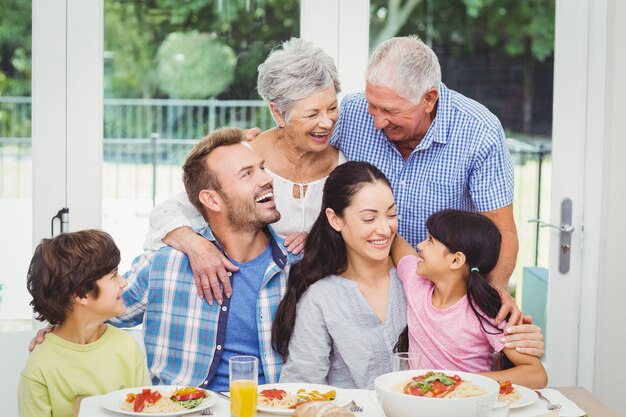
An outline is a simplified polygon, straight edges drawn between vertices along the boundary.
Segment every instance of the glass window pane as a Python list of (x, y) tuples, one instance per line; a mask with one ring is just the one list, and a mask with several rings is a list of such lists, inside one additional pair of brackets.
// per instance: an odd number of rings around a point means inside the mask
[(32, 251), (32, 175), (31, 130), (31, 2), (8, 1), (0, 14), (0, 94), (0, 228), (3, 237), (0, 241), (0, 252), (2, 256), (2, 271), (0, 275), (0, 331), (26, 330), (32, 327), (32, 311), (29, 305), (30, 297), (26, 289), (26, 275)]
[(105, 0), (104, 83), (104, 141), (103, 228), (113, 235), (122, 253), (121, 270), (127, 270), (133, 257), (139, 254), (148, 228), (148, 217), (153, 204), (164, 200), (183, 190), (180, 167), (187, 153), (200, 137), (217, 128), (226, 126), (270, 128), (273, 123), (266, 105), (256, 93), (257, 67), (277, 43), (299, 35), (300, 0), (277, 1), (267, 0), (197, 2), (144, 2)]

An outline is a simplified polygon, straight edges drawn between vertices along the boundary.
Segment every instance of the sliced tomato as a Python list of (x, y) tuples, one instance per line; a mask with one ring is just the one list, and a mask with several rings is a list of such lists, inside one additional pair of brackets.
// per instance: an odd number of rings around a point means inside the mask
[(144, 408), (147, 394), (143, 392), (141, 393), (136, 395), (135, 400), (133, 406), (133, 411), (136, 412), (142, 412)]
[(499, 393), (504, 395), (511, 394), (514, 390), (511, 381), (498, 381), (500, 385), (500, 388)]
[(281, 400), (287, 395), (286, 391), (278, 389), (268, 389), (260, 392), (260, 396), (261, 395), (271, 400)]

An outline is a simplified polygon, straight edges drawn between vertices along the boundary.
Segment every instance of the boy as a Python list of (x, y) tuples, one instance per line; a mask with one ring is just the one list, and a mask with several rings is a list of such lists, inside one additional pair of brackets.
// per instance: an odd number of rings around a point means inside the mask
[(27, 279), (28, 290), (33, 298), (31, 304), (38, 320), (45, 320), (56, 326), (41, 345), (31, 355), (21, 375), (18, 390), (20, 417), (38, 416), (68, 417), (73, 415), (74, 404), (77, 397), (103, 394), (109, 392), (130, 387), (151, 385), (143, 352), (133, 337), (121, 330), (103, 323), (108, 319), (124, 313), (126, 309), (121, 297), (126, 280), (119, 275), (117, 269), (120, 259), (119, 251), (110, 235), (99, 230), (87, 230), (62, 234), (52, 239), (44, 239), (36, 249), (30, 264)]

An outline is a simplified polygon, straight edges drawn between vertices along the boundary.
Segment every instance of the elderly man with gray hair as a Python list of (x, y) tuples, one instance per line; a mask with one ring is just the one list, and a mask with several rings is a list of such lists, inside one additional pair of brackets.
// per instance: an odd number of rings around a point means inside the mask
[(391, 182), (398, 207), (399, 233), (414, 247), (427, 236), (426, 221), (429, 215), (437, 211), (450, 208), (480, 212), (494, 221), (502, 235), (502, 247), (498, 265), (490, 275), (491, 282), (505, 288), (515, 266), (518, 248), (518, 239), (512, 209), (514, 190), (512, 161), (506, 146), (504, 132), (498, 119), (482, 105), (448, 88), (441, 81), (441, 70), (435, 53), (416, 36), (393, 38), (382, 43), (372, 54), (367, 67), (365, 92), (347, 96), (342, 102), (339, 119), (331, 143), (344, 153), (349, 160), (363, 160), (371, 163), (383, 171)]

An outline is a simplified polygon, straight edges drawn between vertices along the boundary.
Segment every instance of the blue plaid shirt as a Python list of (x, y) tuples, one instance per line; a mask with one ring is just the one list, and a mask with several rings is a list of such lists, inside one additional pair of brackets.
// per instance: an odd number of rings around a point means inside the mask
[[(170, 247), (164, 247), (155, 252), (146, 252), (134, 260), (132, 270), (125, 274), (128, 284), (123, 293), (123, 299), (127, 309), (125, 314), (112, 320), (112, 324), (118, 327), (129, 327), (144, 323), (144, 338), (150, 372), (154, 384), (190, 385), (206, 387), (212, 379), (220, 362), (222, 349), (226, 335), (226, 326), (230, 300), (226, 297), (221, 307), (216, 302), (212, 306), (198, 296), (188, 258), (185, 254)], [(271, 326), (278, 306), (285, 292), (289, 269), (296, 259), (282, 244), (283, 239), (268, 227), (271, 239), (272, 258), (265, 271), (256, 307), (259, 347), (263, 369), (267, 383), (277, 383), (282, 366), (282, 358), (271, 347)], [(216, 240), (209, 228), (197, 232), (216, 244)]]
[(348, 160), (366, 161), (378, 167), (390, 180), (398, 208), (399, 220), (399, 232), (413, 247), (427, 236), (426, 221), (429, 215), (437, 211), (448, 208), (482, 212), (494, 210), (512, 204), (514, 192), (513, 166), (505, 141), (504, 133), (499, 120), (482, 105), (448, 88), (441, 82), (436, 116), (425, 136), (405, 162), (394, 144), (387, 139), (383, 130), (375, 130), (373, 118), (367, 111), (367, 101), (363, 92), (346, 96), (341, 103), (340, 114), (331, 143), (345, 154)]

